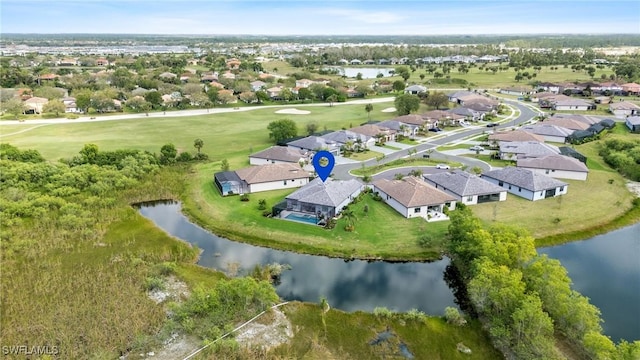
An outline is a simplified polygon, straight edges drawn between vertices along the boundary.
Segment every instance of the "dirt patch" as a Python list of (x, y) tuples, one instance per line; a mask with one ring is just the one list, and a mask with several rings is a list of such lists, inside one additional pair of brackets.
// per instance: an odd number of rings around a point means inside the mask
[(302, 115), (306, 115), (311, 113), (312, 112), (305, 110), (294, 109), (296, 108), (292, 109), (283, 109), (275, 111), (276, 114), (283, 114)]
[[(269, 310), (258, 319), (239, 330), (235, 335), (235, 340), (240, 344), (247, 347), (260, 347), (265, 350), (271, 349), (287, 342), (293, 337), (292, 325), (285, 315), (277, 308)], [(269, 318), (272, 321), (264, 321)], [(262, 319), (264, 315), (266, 318)]]
[(636, 195), (636, 197), (640, 197), (640, 182), (627, 181), (627, 187), (629, 190), (630, 191)]
[(388, 107), (390, 108), (386, 108), (382, 110), (381, 111), (381, 112), (388, 113), (392, 112), (396, 112), (398, 110), (394, 107)]
[(146, 357), (158, 360), (170, 360), (183, 359), (201, 347), (202, 343), (197, 337), (184, 335), (172, 334), (172, 336), (164, 342), (163, 347), (158, 352), (152, 353), (148, 353)]
[(148, 296), (155, 302), (159, 304), (168, 300), (177, 301), (181, 301), (187, 298), (190, 294), (189, 290), (187, 285), (174, 276), (170, 276), (165, 279), (163, 289), (156, 289), (148, 293)]

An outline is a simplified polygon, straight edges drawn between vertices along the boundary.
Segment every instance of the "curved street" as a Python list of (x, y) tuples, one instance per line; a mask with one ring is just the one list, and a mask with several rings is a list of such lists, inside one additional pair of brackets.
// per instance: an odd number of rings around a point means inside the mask
[[(428, 141), (409, 148), (397, 151), (387, 155), (382, 159), (370, 159), (359, 163), (338, 164), (334, 167), (333, 174), (334, 178), (339, 179), (347, 179), (356, 177), (349, 172), (355, 169), (361, 168), (363, 164), (367, 167), (390, 162), (394, 160), (410, 156), (409, 151), (418, 150), (414, 157), (421, 157), (428, 150), (434, 150), (430, 155), (431, 159), (459, 162), (471, 168), (477, 166), (486, 171), (492, 169), (488, 164), (482, 161), (472, 158), (441, 153), (435, 150), (436, 147), (458, 141), (474, 135), (480, 135), (488, 129), (483, 124), (461, 129), (461, 130), (448, 131), (431, 139)], [(529, 121), (541, 113), (540, 111), (518, 101), (503, 99), (504, 102), (516, 108), (520, 111), (519, 115), (504, 121), (498, 126), (492, 128), (493, 130), (509, 128)], [(402, 168), (407, 173), (414, 168)], [(418, 166), (423, 172), (427, 173), (424, 168), (430, 168), (426, 167)], [(392, 169), (387, 171), (393, 171), (393, 174), (400, 172), (396, 170)]]

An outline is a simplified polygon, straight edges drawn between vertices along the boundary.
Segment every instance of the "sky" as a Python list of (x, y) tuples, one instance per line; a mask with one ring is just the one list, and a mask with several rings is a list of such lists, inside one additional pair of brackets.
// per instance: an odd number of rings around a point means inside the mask
[(415, 0), (411, 1), (345, 0), (304, 1), (182, 0), (68, 0), (64, 1), (46, 0), (1, 0), (0, 5), (0, 33), (95, 33), (118, 34), (176, 34), (228, 35), (237, 34), (260, 35), (437, 35), (460, 34), (583, 34), (622, 33), (640, 34), (640, 0), (610, 0), (554, 1), (550, 0), (520, 1), (449, 0), (445, 1)]

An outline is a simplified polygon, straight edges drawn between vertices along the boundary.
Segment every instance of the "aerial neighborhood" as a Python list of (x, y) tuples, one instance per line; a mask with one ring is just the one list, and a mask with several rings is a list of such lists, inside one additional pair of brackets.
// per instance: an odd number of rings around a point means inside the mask
[[(0, 39), (0, 212), (2, 221), (2, 302), (0, 328), (4, 355), (21, 355), (23, 342), (42, 352), (44, 358), (183, 359), (636, 359), (637, 257), (627, 250), (638, 243), (634, 232), (640, 220), (640, 43), (637, 35), (272, 35), (3, 34)], [(387, 21), (411, 25), (410, 16), (388, 17), (399, 12), (383, 2), (331, 2), (332, 9), (317, 13), (299, 13), (308, 3), (269, 4), (306, 25), (322, 17), (323, 30), (339, 21), (383, 29)], [(173, 29), (204, 21), (213, 27), (228, 21), (234, 7), (223, 2), (175, 3), (180, 10), (154, 22), (139, 21), (142, 30), (156, 23)], [(274, 30), (294, 19), (271, 18), (274, 10), (258, 1), (242, 9), (256, 17), (243, 17), (243, 26), (263, 25), (266, 18)], [(629, 4), (554, 2), (545, 17), (566, 8), (592, 7), (627, 18)], [(591, 238), (599, 247), (561, 248), (563, 243)], [(77, 19), (94, 16), (94, 1), (78, 5)], [(104, 17), (136, 2), (104, 3)], [(477, 9), (479, 23), (489, 2), (466, 2), (468, 9)], [(589, 302), (600, 297), (614, 303), (601, 311)], [(588, 268), (564, 269), (568, 259)], [(477, 11), (456, 11), (447, 22)], [(344, 11), (344, 6), (363, 7), (362, 12)], [(412, 8), (440, 2), (411, 2)], [(372, 13), (367, 8), (384, 7), (387, 11)], [(176, 21), (184, 12), (198, 15)], [(546, 30), (545, 18), (533, 22)], [(47, 2), (32, 6), (35, 15)]]

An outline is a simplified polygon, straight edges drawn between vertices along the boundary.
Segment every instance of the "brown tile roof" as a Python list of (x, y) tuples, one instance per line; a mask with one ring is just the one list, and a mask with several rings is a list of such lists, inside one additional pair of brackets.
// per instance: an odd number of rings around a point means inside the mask
[(438, 120), (447, 119), (451, 119), (456, 120), (463, 119), (466, 117), (451, 112), (440, 110), (434, 110), (423, 113), (422, 115), (421, 115), (423, 119), (433, 119)]
[(590, 126), (587, 123), (573, 119), (569, 118), (554, 118), (543, 121), (539, 124), (552, 125), (562, 127), (573, 130), (585, 130)]
[(372, 137), (378, 136), (376, 135), (381, 134), (387, 135), (396, 132), (384, 127), (378, 126), (374, 124), (366, 124), (361, 126), (355, 127), (350, 129), (350, 131), (364, 135)]
[(297, 163), (302, 159), (307, 158), (309, 154), (309, 152), (302, 150), (297, 149), (284, 146), (274, 146), (259, 152), (249, 155), (249, 157), (257, 158), (262, 159), (273, 160), (286, 162)]
[(520, 130), (515, 130), (513, 131), (509, 131), (497, 132), (493, 134), (489, 135), (488, 139), (492, 141), (533, 141), (544, 142), (544, 137), (539, 135), (524, 131)]
[(453, 196), (439, 190), (420, 179), (413, 177), (407, 177), (402, 180), (397, 180), (379, 179), (373, 183), (374, 186), (390, 196), (407, 208), (441, 204), (456, 200)]
[(421, 115), (409, 114), (410, 115), (405, 115), (394, 118), (393, 120), (401, 122), (407, 124), (420, 126), (424, 124), (426, 120)]
[(249, 167), (241, 169), (235, 171), (239, 178), (243, 180), (248, 184), (252, 184), (297, 179), (309, 177), (309, 173), (300, 168), (298, 164), (285, 163), (281, 164), (269, 164)]

